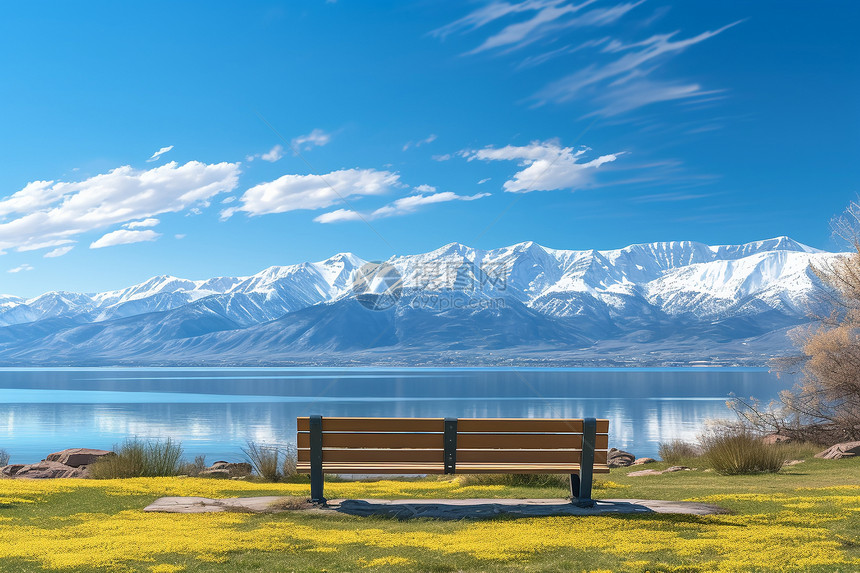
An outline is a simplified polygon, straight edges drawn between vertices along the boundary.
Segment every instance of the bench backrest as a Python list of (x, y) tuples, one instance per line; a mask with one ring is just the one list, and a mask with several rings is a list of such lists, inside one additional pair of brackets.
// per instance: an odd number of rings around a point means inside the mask
[[(457, 473), (458, 466), (463, 472), (479, 472), (483, 469), (498, 473), (513, 471), (519, 466), (542, 474), (541, 466), (555, 473), (566, 473), (575, 465), (579, 464), (583, 454), (583, 437), (589, 430), (584, 419), (533, 419), (485, 418), (477, 419), (324, 417), (317, 433), (321, 438), (322, 463), (338, 465), (341, 469), (360, 464), (364, 470), (371, 474), (369, 466), (415, 466), (422, 473)], [(299, 465), (304, 467), (312, 461), (312, 423), (310, 417), (299, 417), (297, 440)], [(608, 434), (608, 419), (590, 420), (595, 435), (593, 465), (604, 466), (607, 462)]]

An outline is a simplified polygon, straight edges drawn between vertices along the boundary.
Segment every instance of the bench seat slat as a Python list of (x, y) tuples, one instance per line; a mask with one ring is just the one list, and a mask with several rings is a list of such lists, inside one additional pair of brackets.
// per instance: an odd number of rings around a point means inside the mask
[[(546, 433), (582, 433), (582, 419), (538, 419), (484, 418), (480, 419), (460, 418), (458, 422), (458, 432), (474, 432), (478, 433), (501, 432), (523, 433), (527, 432)], [(361, 432), (444, 432), (444, 422), (443, 418), (380, 418), (358, 417), (324, 417), (324, 431)], [(297, 428), (299, 432), (309, 432), (309, 417), (298, 417)], [(608, 434), (608, 419), (597, 419), (597, 434)]]
[[(574, 450), (465, 450), (457, 449), (456, 469), (459, 471), (470, 462), (489, 463), (500, 463), (504, 464), (511, 463), (572, 463), (579, 464), (582, 452)], [(595, 451), (595, 463), (606, 463), (607, 452)]]
[[(380, 464), (352, 463), (323, 463), (323, 472), (332, 474), (341, 473), (366, 474), (392, 474), (405, 475), (428, 474), (444, 474), (444, 463), (432, 464), (404, 463), (385, 465)], [(310, 473), (310, 463), (297, 463), (297, 473)]]
[[(334, 431), (357, 432), (437, 432), (444, 432), (444, 418), (379, 418), (357, 417), (324, 417), (323, 432)], [(308, 432), (310, 427), (308, 417), (298, 417), (297, 422), (297, 428), (299, 432)]]
[[(346, 447), (357, 448), (406, 448), (429, 449), (444, 449), (444, 437), (442, 433), (419, 433), (415, 434), (397, 433), (366, 433), (344, 432), (323, 432), (322, 438), (323, 442), (323, 448), (342, 448)], [(310, 448), (310, 432), (297, 432), (297, 448), (302, 449)]]
[[(581, 449), (582, 436), (573, 434), (478, 434), (466, 433), (458, 435), (458, 447), (464, 449)], [(430, 434), (334, 432), (323, 432), (323, 448), (395, 448), (442, 449), (444, 445), (444, 434)], [(305, 450), (310, 447), (310, 432), (297, 432), (297, 447)], [(608, 435), (596, 435), (596, 449), (608, 449)]]
[[(470, 433), (458, 433), (457, 444), (458, 448), (469, 449), (582, 449), (582, 435), (570, 434), (542, 434), (536, 433), (514, 434)], [(596, 435), (595, 445), (596, 449), (608, 449), (608, 435)]]
[[(386, 464), (364, 463), (343, 463), (323, 463), (323, 469), (324, 473), (363, 474), (396, 474), (400, 475), (429, 474), (444, 474), (444, 464), (398, 463)], [(462, 469), (462, 473), (506, 473), (529, 474), (551, 473), (560, 474), (575, 473), (579, 471), (579, 464), (549, 464), (543, 463), (523, 464), (458, 463), (458, 469)], [(595, 464), (593, 472), (602, 474), (609, 473), (609, 466)], [(298, 473), (310, 473), (310, 464), (299, 462), (297, 466)]]
[[(473, 450), (457, 449), (456, 466), (459, 471), (463, 462), (499, 463), (580, 463), (581, 452), (577, 450)], [(323, 449), (323, 463), (336, 462), (365, 462), (369, 463), (388, 462), (442, 462), (444, 453), (442, 449)], [(310, 462), (310, 449), (298, 449), (298, 462)], [(595, 463), (606, 463), (607, 451), (595, 451)]]
[[(332, 462), (411, 462), (443, 463), (444, 449), (354, 449), (323, 449), (323, 463)], [(298, 449), (298, 461), (310, 462), (310, 450)]]
[[(543, 433), (583, 433), (583, 419), (537, 419), (525, 418), (521, 419), (499, 418), (459, 418), (458, 423), (458, 433), (471, 432), (478, 433), (501, 432), (524, 433), (528, 432)], [(601, 434), (608, 433), (608, 419), (598, 419), (596, 433)]]

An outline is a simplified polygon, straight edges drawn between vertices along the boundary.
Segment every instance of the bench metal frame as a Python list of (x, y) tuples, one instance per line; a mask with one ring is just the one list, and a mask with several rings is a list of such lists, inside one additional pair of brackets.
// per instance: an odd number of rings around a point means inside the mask
[[(578, 473), (570, 473), (570, 490), (572, 502), (582, 506), (591, 507), (594, 503), (591, 497), (595, 460), (597, 422), (596, 418), (583, 418), (582, 423), (582, 441)], [(311, 502), (317, 504), (325, 504), (324, 490), (323, 439), (323, 416), (313, 415), (308, 418), (309, 447), (310, 453), (309, 468), (311, 487)], [(444, 418), (443, 423), (443, 474), (474, 473), (467, 470), (457, 472), (457, 452), (458, 418)], [(402, 432), (406, 435), (420, 432)], [(605, 467), (602, 472), (609, 471)], [(359, 451), (362, 448), (353, 448)], [(504, 473), (503, 469), (498, 473)]]

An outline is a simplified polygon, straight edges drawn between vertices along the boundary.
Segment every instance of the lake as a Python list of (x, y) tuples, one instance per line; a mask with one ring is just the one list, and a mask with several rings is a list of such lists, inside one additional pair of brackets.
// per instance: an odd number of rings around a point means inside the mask
[(312, 414), (327, 416), (475, 417), (602, 417), (610, 419), (610, 445), (644, 456), (656, 456), (659, 443), (673, 439), (694, 439), (707, 419), (733, 417), (725, 404), (731, 393), (768, 401), (793, 383), (761, 369), (735, 368), (574, 369), (444, 368), (373, 369), (369, 368), (163, 368), (81, 368), (73, 369), (0, 369), (0, 449), (6, 449), (17, 464), (38, 461), (51, 452), (72, 447), (111, 448), (128, 437), (180, 439), (188, 459), (204, 453), (209, 463), (217, 460), (240, 461), (245, 442), (288, 444), (295, 441), (296, 417)]

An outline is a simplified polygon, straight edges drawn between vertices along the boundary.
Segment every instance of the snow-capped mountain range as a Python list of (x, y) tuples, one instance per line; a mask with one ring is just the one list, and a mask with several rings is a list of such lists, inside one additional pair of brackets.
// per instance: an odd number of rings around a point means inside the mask
[(424, 254), (394, 257), (387, 262), (402, 276), (397, 304), (384, 310), (369, 310), (357, 302), (352, 285), (365, 260), (346, 252), (320, 262), (271, 267), (249, 277), (218, 277), (199, 281), (163, 275), (120, 290), (98, 293), (49, 292), (31, 299), (0, 295), (0, 364), (93, 364), (438, 363), (476, 363), (547, 359), (573, 363), (594, 360), (663, 362), (716, 361), (760, 362), (787, 349), (784, 331), (806, 321), (809, 312), (815, 310), (822, 287), (809, 265), (823, 266), (839, 255), (812, 248), (785, 237), (738, 245), (713, 246), (692, 242), (666, 242), (632, 245), (619, 250), (583, 251), (551, 249), (529, 242), (492, 250), (481, 250), (454, 243)]

